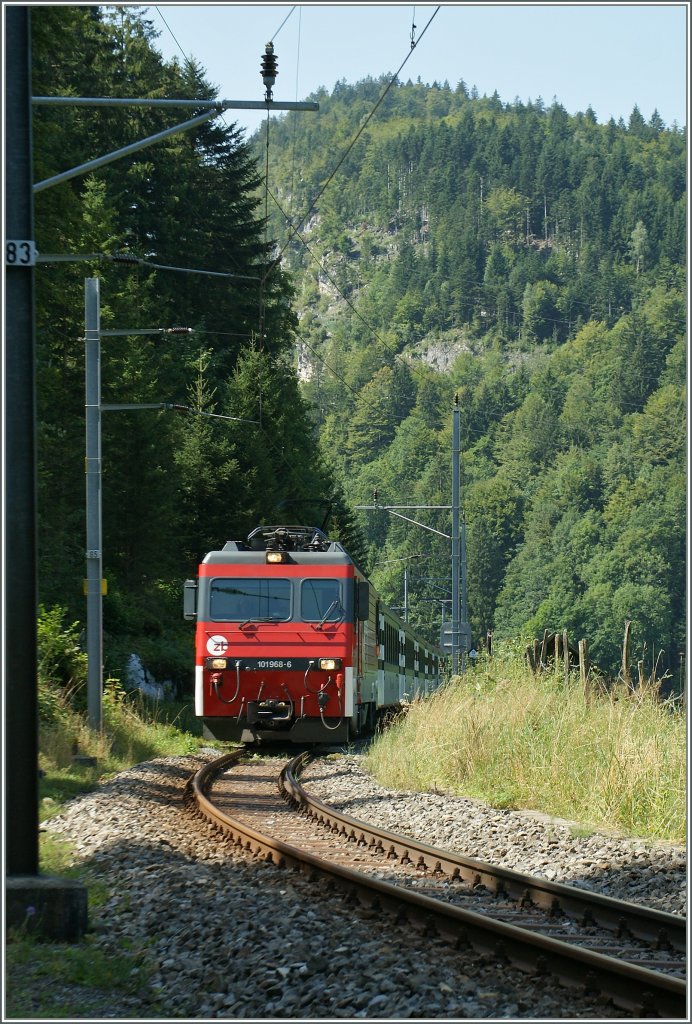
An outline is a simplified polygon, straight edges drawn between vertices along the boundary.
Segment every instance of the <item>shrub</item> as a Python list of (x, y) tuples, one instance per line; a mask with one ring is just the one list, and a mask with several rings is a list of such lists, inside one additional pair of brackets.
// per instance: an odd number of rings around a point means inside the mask
[(64, 626), (66, 610), (59, 605), (48, 609), (41, 605), (39, 609), (37, 628), (38, 660), (38, 678), (43, 687), (46, 710), (55, 709), (48, 695), (50, 686), (57, 685), (70, 702), (76, 707), (84, 704), (87, 673), (87, 654), (81, 649), (79, 623), (75, 622), (68, 626)]

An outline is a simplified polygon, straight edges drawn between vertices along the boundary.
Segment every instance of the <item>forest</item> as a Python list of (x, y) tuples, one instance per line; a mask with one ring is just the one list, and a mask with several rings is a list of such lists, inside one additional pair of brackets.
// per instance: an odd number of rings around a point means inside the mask
[[(208, 549), (248, 533), (257, 523), (331, 516), (329, 531), (357, 556), (387, 602), (403, 611), (435, 641), (451, 597), (449, 540), (363, 505), (450, 505), (453, 402), (461, 409), (462, 502), (467, 535), (469, 617), (475, 644), (487, 635), (520, 641), (557, 628), (588, 639), (591, 657), (605, 674), (617, 674), (624, 621), (631, 621), (635, 656), (677, 675), (685, 649), (686, 473), (686, 130), (633, 110), (628, 122), (599, 124), (594, 110), (570, 114), (558, 103), (506, 104), (458, 85), (393, 82), (387, 76), (318, 90), (319, 113), (273, 116), (251, 139), (226, 115), (35, 197), (38, 252), (72, 257), (36, 267), (40, 595), (43, 607), (64, 609), (65, 621), (84, 620), (84, 279), (100, 277), (103, 327), (133, 332), (102, 340), (102, 391), (104, 403), (182, 403), (204, 416), (166, 410), (103, 413), (104, 629), (107, 672), (120, 675), (129, 651), (138, 652), (153, 674), (188, 685), (192, 674), (191, 633), (181, 616), (182, 583)], [(151, 26), (137, 8), (43, 6), (32, 8), (33, 94), (207, 99), (216, 95), (201, 66), (162, 59)], [(34, 109), (34, 178), (40, 180), (172, 124), (170, 111), (72, 107)], [(450, 511), (441, 509), (411, 514), (441, 533), (450, 533)], [(194, 333), (152, 336), (144, 330), (183, 326)]]

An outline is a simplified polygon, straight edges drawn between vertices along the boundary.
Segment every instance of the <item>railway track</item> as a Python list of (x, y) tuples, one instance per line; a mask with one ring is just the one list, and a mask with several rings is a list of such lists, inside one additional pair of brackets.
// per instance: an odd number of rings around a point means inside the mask
[(207, 765), (192, 779), (187, 792), (201, 813), (232, 838), (235, 844), (254, 857), (328, 878), (330, 886), (355, 905), (391, 912), (399, 927), (416, 928), (424, 935), (441, 935), (457, 949), (468, 948), (554, 982), (601, 994), (637, 1016), (684, 1018), (686, 1011), (685, 961), (686, 919), (467, 858), (377, 828), (334, 810), (307, 793), (298, 778), (312, 755), (304, 751), (286, 765), (277, 779), (276, 765), (245, 759), (245, 751), (237, 751)]

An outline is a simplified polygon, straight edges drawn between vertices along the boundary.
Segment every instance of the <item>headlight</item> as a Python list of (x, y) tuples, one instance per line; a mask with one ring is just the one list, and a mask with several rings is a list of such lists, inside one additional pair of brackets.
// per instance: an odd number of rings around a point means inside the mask
[(319, 660), (318, 665), (319, 669), (325, 671), (334, 671), (341, 668), (342, 664), (342, 659), (331, 659), (325, 658)]
[(266, 552), (266, 563), (285, 563), (289, 561), (288, 554), (283, 551), (270, 551), (272, 550)]
[(205, 662), (205, 667), (209, 670), (225, 670), (228, 666), (228, 659), (224, 658), (207, 658)]

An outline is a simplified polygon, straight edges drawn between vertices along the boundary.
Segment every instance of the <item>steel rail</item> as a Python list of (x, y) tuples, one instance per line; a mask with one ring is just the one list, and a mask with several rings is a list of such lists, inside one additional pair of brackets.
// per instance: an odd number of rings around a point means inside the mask
[[(564, 985), (607, 994), (617, 1005), (643, 1016), (656, 1015), (667, 1018), (686, 1017), (686, 987), (684, 981), (556, 940), (426, 896), (327, 861), (306, 851), (260, 832), (216, 806), (207, 794), (214, 780), (244, 755), (241, 749), (204, 766), (188, 783), (186, 800), (195, 802), (200, 813), (232, 838), (240, 849), (277, 866), (290, 866), (328, 877), (333, 885), (346, 890), (348, 901), (390, 911), (397, 916), (397, 923), (416, 922), (425, 934), (437, 934), (451, 940), (457, 949), (471, 947), (533, 974), (557, 977)], [(297, 764), (303, 765), (306, 754), (301, 754), (282, 770), (282, 784)], [(296, 781), (286, 784), (284, 799), (299, 806), (289, 790), (297, 785)], [(363, 823), (350, 818), (354, 823), (362, 829)], [(391, 834), (381, 833), (387, 840)], [(332, 818), (335, 812), (327, 808)], [(376, 830), (368, 825), (374, 836)]]
[(454, 879), (459, 878), (473, 886), (481, 885), (497, 895), (506, 894), (520, 902), (529, 900), (538, 907), (553, 912), (560, 910), (581, 925), (589, 921), (617, 934), (627, 933), (652, 945), (684, 952), (687, 948), (687, 922), (684, 917), (622, 901), (563, 883), (549, 881), (431, 846), (407, 837), (387, 831), (338, 811), (305, 791), (296, 776), (315, 757), (311, 751), (303, 751), (285, 769), (284, 784), (292, 799), (314, 817), (318, 817), (328, 825), (334, 824), (358, 834), (357, 839), (378, 840), (387, 846), (387, 856), (392, 859), (415, 860), (421, 869), (444, 873)]

